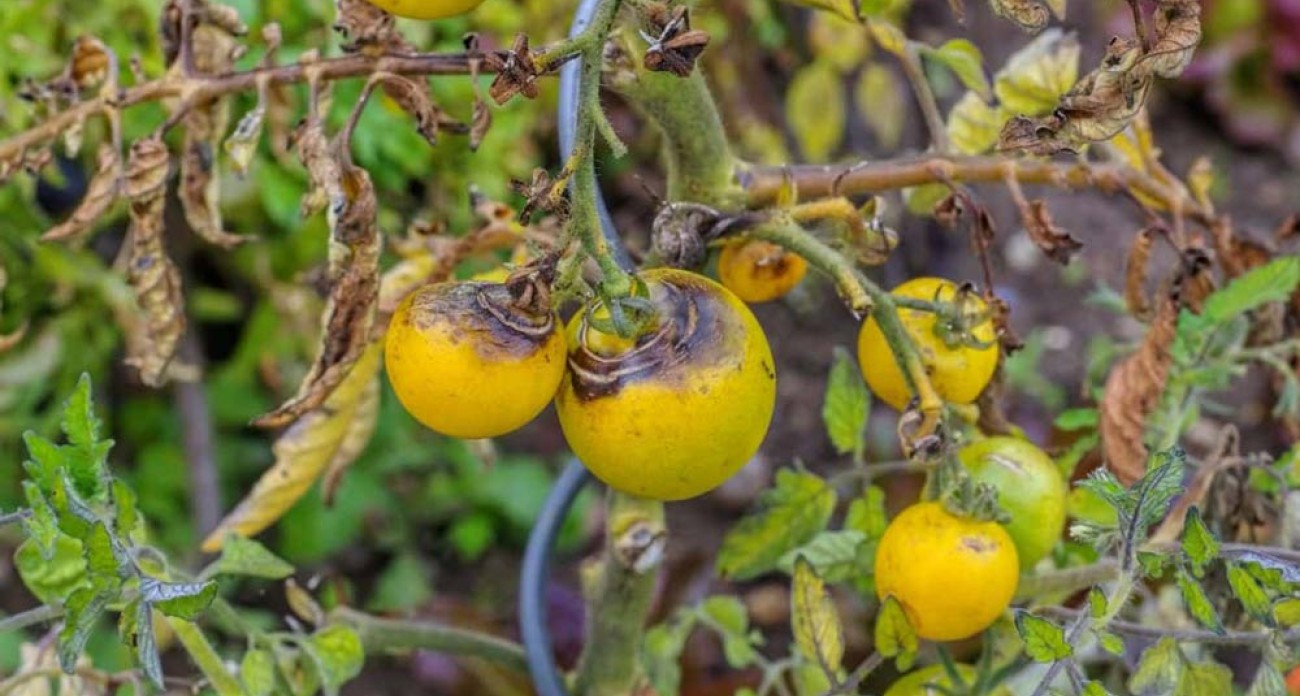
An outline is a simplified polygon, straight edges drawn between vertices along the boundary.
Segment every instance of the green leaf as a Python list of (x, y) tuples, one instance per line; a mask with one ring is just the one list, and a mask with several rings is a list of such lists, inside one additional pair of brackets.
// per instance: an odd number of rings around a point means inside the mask
[(1219, 542), (1205, 524), (1197, 508), (1194, 506), (1189, 509), (1185, 522), (1182, 543), (1182, 550), (1192, 564), (1192, 573), (1198, 578), (1203, 576), (1205, 567), (1218, 556), (1219, 548)]
[(984, 70), (982, 53), (978, 47), (969, 40), (960, 38), (947, 41), (937, 48), (923, 47), (922, 54), (933, 59), (949, 68), (967, 88), (987, 102), (993, 98), (991, 86)]
[(803, 656), (819, 665), (831, 681), (835, 682), (842, 663), (844, 652), (843, 632), (834, 602), (827, 592), (823, 580), (818, 577), (811, 564), (801, 558), (794, 563), (791, 613), (792, 631), (797, 648)]
[(372, 595), (366, 607), (372, 611), (385, 612), (398, 612), (412, 610), (426, 603), (432, 597), (431, 578), (423, 560), (415, 553), (404, 552), (397, 555), (390, 561), (378, 578)]
[(154, 578), (144, 577), (140, 581), (140, 595), (143, 600), (150, 603), (166, 616), (191, 621), (195, 620), (211, 603), (215, 596), (218, 588), (215, 582), (189, 583), (178, 583), (161, 581)]
[(1253, 618), (1268, 626), (1273, 626), (1272, 606), (1268, 596), (1260, 585), (1250, 573), (1238, 563), (1230, 562), (1227, 566), (1227, 577), (1233, 594), (1241, 603), (1246, 612)]
[(827, 582), (836, 583), (848, 579), (861, 571), (858, 561), (859, 555), (859, 547), (868, 539), (862, 532), (855, 530), (822, 531), (807, 543), (786, 553), (777, 563), (781, 569), (792, 573), (797, 560), (801, 558), (807, 561), (819, 576)]
[(817, 664), (805, 661), (798, 661), (792, 670), (796, 696), (824, 696), (831, 692), (834, 683)]
[(836, 493), (823, 479), (810, 473), (784, 469), (777, 471), (775, 484), (760, 496), (757, 510), (735, 524), (724, 539), (717, 561), (718, 573), (727, 579), (746, 580), (772, 570), (786, 552), (807, 542), (826, 526), (835, 507)]
[(907, 618), (901, 604), (891, 595), (886, 597), (881, 605), (874, 629), (874, 634), (876, 650), (885, 658), (896, 658), (896, 666), (899, 672), (907, 672), (914, 662), (919, 645), (919, 639)]
[(1047, 663), (1073, 656), (1073, 647), (1066, 641), (1064, 630), (1054, 622), (1036, 616), (1027, 611), (1019, 610), (1015, 615), (1016, 629), (1024, 644), (1026, 656), (1037, 662)]
[(1282, 598), (1273, 604), (1272, 612), (1277, 625), (1282, 627), (1289, 628), (1300, 624), (1300, 598)]
[(1226, 286), (1206, 297), (1201, 315), (1213, 322), (1224, 322), (1271, 302), (1285, 301), (1300, 284), (1300, 256), (1291, 255), (1282, 257), (1256, 268), (1233, 280)]
[(829, 159), (841, 142), (845, 130), (846, 112), (845, 96), (840, 74), (828, 61), (815, 61), (798, 70), (787, 89), (785, 109), (787, 122), (799, 145), (806, 161), (823, 162)]
[(878, 540), (883, 534), (888, 524), (888, 519), (885, 507), (885, 493), (879, 486), (871, 485), (864, 491), (862, 495), (851, 502), (847, 511), (844, 524), (844, 530), (855, 530), (863, 533), (867, 539)]
[(691, 633), (695, 622), (693, 614), (680, 611), (672, 620), (651, 628), (646, 632), (642, 645), (641, 663), (651, 684), (659, 694), (674, 694), (678, 692), (681, 677), (680, 656)]
[(68, 598), (63, 626), (58, 635), (58, 653), (60, 664), (64, 672), (71, 673), (74, 669), (97, 622), (104, 612), (110, 599), (109, 595), (100, 593), (87, 586), (76, 591)]
[(861, 70), (853, 92), (858, 115), (874, 135), (882, 151), (892, 152), (898, 149), (909, 116), (906, 84), (893, 70), (879, 62), (871, 61)]
[(822, 410), (822, 415), (829, 438), (839, 454), (852, 454), (856, 462), (860, 460), (865, 448), (865, 433), (870, 407), (870, 399), (863, 378), (856, 361), (844, 347), (835, 346), (834, 356), (827, 383), (827, 389)]
[(1153, 646), (1147, 649), (1143, 654), (1137, 668), (1129, 679), (1128, 686), (1133, 696), (1164, 696), (1173, 692), (1180, 682), (1186, 667), (1186, 662), (1175, 641), (1169, 637), (1164, 637)]
[(137, 662), (143, 672), (156, 689), (160, 690), (164, 688), (162, 667), (153, 624), (152, 609), (148, 602), (136, 600), (123, 610), (123, 617), (130, 615), (134, 618), (129, 624), (129, 633), (122, 638), (134, 642)]
[(87, 565), (83, 554), (84, 546), (81, 541), (61, 533), (55, 539), (52, 556), (47, 560), (36, 543), (30, 539), (23, 541), (15, 555), (15, 564), (23, 583), (42, 603), (58, 606), (64, 605), (70, 596), (81, 589), (90, 587), (86, 571)]
[[(89, 579), (93, 585), (109, 591), (115, 591), (119, 585), (121, 577), (119, 560), (116, 556), (111, 536), (105, 524), (97, 522), (92, 528), (85, 541), (85, 552)], [(123, 559), (124, 564), (130, 561)]]
[(64, 448), (66, 468), (77, 493), (87, 500), (102, 501), (106, 499), (108, 475), (105, 466), (107, 454), (112, 445), (112, 441), (100, 441), (100, 422), (94, 412), (89, 375), (83, 373), (73, 393), (64, 404), (62, 428), (70, 444)]
[(1200, 625), (1218, 634), (1222, 634), (1224, 629), (1220, 620), (1208, 596), (1202, 587), (1192, 575), (1180, 567), (1177, 574), (1177, 581), (1185, 604), (1189, 613)]
[(1186, 455), (1180, 448), (1169, 451), (1156, 453), (1146, 473), (1127, 493), (1124, 508), (1120, 513), (1121, 527), (1125, 533), (1135, 537), (1142, 533), (1166, 514), (1170, 502), (1183, 491), (1183, 477), (1186, 466)]
[(1188, 663), (1174, 692), (1174, 696), (1222, 696), (1233, 693), (1232, 678), (1232, 672), (1226, 666), (1206, 661)]
[(729, 635), (746, 636), (748, 632), (748, 617), (745, 605), (739, 598), (731, 595), (715, 595), (705, 599), (700, 606), (700, 610), (716, 624), (720, 630)]
[(1099, 411), (1095, 408), (1076, 408), (1063, 411), (1054, 419), (1053, 426), (1060, 430), (1070, 432), (1088, 429), (1095, 429), (1099, 423)]
[(293, 574), (294, 567), (276, 555), (259, 542), (233, 533), (226, 537), (216, 568), (217, 574), (255, 577), (276, 580), (285, 578)]
[(1116, 656), (1123, 656), (1125, 649), (1125, 643), (1121, 636), (1108, 631), (1098, 631), (1097, 636), (1099, 643), (1104, 650)]
[(1104, 592), (1099, 587), (1093, 587), (1089, 592), (1088, 596), (1090, 616), (1094, 619), (1101, 619), (1105, 614), (1108, 607), (1108, 600)]
[(115, 530), (118, 535), (135, 544), (143, 544), (147, 539), (147, 531), (145, 521), (139, 513), (137, 505), (137, 498), (133, 490), (124, 482), (113, 477), (111, 487), (112, 504), (114, 509), (114, 520)]
[(1266, 657), (1261, 662), (1253, 680), (1244, 696), (1287, 696), (1288, 692), (1284, 675), (1274, 663)]
[(46, 560), (51, 559), (55, 551), (55, 544), (60, 533), (55, 513), (37, 485), (29, 480), (23, 480), (22, 485), (31, 514), (22, 521), (26, 536), (36, 544)]
[(1099, 681), (1089, 681), (1084, 686), (1081, 692), (1081, 696), (1112, 696), (1110, 692), (1106, 690), (1104, 686)]
[(29, 458), (23, 464), (28, 477), (38, 485), (42, 491), (48, 493), (52, 492), (66, 465), (64, 452), (56, 445), (32, 431), (28, 431), (22, 434)]
[(319, 669), (325, 691), (329, 694), (336, 694), (341, 686), (358, 675), (364, 663), (364, 651), (359, 637), (351, 628), (340, 625), (332, 625), (321, 629), (305, 641), (304, 645)]
[(274, 657), (268, 652), (260, 649), (254, 649), (246, 652), (241, 661), (240, 672), (240, 677), (248, 696), (272, 696), (276, 685)]

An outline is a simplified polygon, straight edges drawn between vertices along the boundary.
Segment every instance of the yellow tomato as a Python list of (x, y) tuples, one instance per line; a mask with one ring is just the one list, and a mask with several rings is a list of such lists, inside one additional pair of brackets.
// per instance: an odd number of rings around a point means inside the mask
[(371, 4), (396, 16), (414, 19), (428, 20), (444, 18), (466, 13), (478, 6), (484, 0), (368, 0)]
[(662, 500), (679, 500), (701, 495), (725, 481), (755, 455), (765, 435), (775, 406), (775, 368), (767, 340), (748, 307), (725, 288), (702, 276), (676, 269), (654, 269), (643, 274), (658, 321), (657, 327), (632, 341), (612, 339), (589, 325), (588, 311), (579, 312), (569, 325), (569, 373), (556, 396), (557, 411), (566, 440), (579, 459), (605, 484), (631, 495)]
[(1061, 536), (1065, 522), (1068, 490), (1066, 482), (1053, 461), (1046, 453), (1028, 441), (1010, 437), (992, 437), (975, 441), (958, 451), (959, 458), (976, 482), (990, 484), (997, 490), (998, 504), (1012, 517), (1004, 526), (1014, 541), (1022, 568), (1028, 571), (1051, 551)]
[(991, 625), (1008, 607), (1018, 585), (1019, 563), (1014, 544), (1007, 532), (998, 524), (959, 517), (949, 512), (939, 502), (922, 502), (909, 507), (891, 521), (881, 538), (875, 558), (875, 578), (877, 593), (881, 600), (891, 595), (900, 603), (912, 626), (920, 637), (938, 641), (951, 641), (970, 637)]
[[(934, 388), (941, 398), (951, 403), (966, 404), (974, 402), (989, 382), (997, 366), (998, 358), (995, 330), (989, 319), (969, 328), (970, 337), (983, 346), (960, 343), (949, 345), (943, 334), (952, 332), (952, 327), (943, 326), (937, 313), (900, 308), (899, 317), (916, 346)], [(877, 397), (896, 409), (903, 410), (913, 396), (907, 381), (874, 317), (865, 322), (859, 335), (858, 352), (859, 363), (868, 385)], [(959, 288), (948, 280), (924, 277), (908, 281), (891, 291), (896, 296), (928, 301), (953, 301)], [(986, 312), (986, 304), (977, 297), (972, 297), (966, 310), (973, 314)]]
[(789, 293), (806, 275), (808, 265), (802, 257), (786, 250), (781, 246), (762, 240), (740, 240), (728, 242), (723, 248), (718, 260), (718, 271), (722, 284), (746, 302), (759, 303), (775, 300)]
[(500, 436), (524, 425), (542, 411), (554, 395), (564, 373), (566, 341), (554, 314), (534, 315), (514, 307), (510, 293), (502, 284), (471, 282), (430, 284), (410, 294), (399, 306), (388, 329), (385, 348), (386, 372), (401, 403), (414, 417), (432, 430), (457, 438), (482, 438)]

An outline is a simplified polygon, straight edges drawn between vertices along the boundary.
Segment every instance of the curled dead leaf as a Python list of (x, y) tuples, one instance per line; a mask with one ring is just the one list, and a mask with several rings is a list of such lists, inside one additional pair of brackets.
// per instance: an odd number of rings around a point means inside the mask
[(139, 369), (142, 382), (156, 388), (167, 382), (167, 371), (186, 326), (182, 285), (179, 271), (166, 252), (163, 241), (166, 181), (169, 173), (170, 155), (160, 138), (145, 138), (132, 145), (126, 172), (126, 194), (130, 201), (130, 251), (128, 279), (145, 318), (144, 327), (147, 340), (138, 341), (126, 362)]
[(351, 418), (346, 425), (345, 431), (337, 449), (331, 458), (322, 480), (323, 497), (327, 505), (332, 505), (347, 469), (360, 455), (370, 441), (378, 424), (380, 404), (381, 380), (377, 370), (362, 392)]
[(299, 156), (308, 173), (309, 187), (300, 204), (300, 215), (305, 218), (325, 209), (345, 205), (341, 184), (342, 175), (339, 163), (320, 119), (313, 112), (296, 129), (293, 137)]
[(1157, 406), (1164, 391), (1171, 360), (1170, 348), (1173, 344), (1179, 307), (1176, 293), (1165, 293), (1160, 299), (1152, 322), (1144, 339), (1136, 352), (1115, 364), (1107, 378), (1100, 406), (1099, 430), (1102, 438), (1102, 450), (1107, 468), (1126, 486), (1136, 482), (1146, 471), (1148, 451), (1143, 439), (1147, 418)]
[(1136, 236), (1128, 251), (1125, 269), (1125, 286), (1124, 297), (1129, 313), (1140, 319), (1149, 319), (1151, 310), (1145, 288), (1150, 258), (1154, 244), (1155, 230), (1149, 227), (1141, 230)]
[(395, 103), (415, 120), (417, 132), (431, 145), (436, 145), (438, 130), (449, 130), (455, 132), (464, 132), (466, 127), (448, 115), (433, 101), (428, 81), (389, 73), (380, 73), (371, 78), (378, 81), (383, 92)]
[(55, 226), (42, 235), (42, 241), (82, 241), (94, 231), (96, 223), (109, 212), (121, 193), (123, 172), (120, 154), (110, 143), (104, 143), (99, 147), (96, 171), (89, 182), (86, 194), (66, 221)]
[(534, 61), (527, 36), (521, 33), (516, 38), (511, 48), (503, 58), (494, 54), (489, 55), (487, 64), (498, 71), (489, 88), (489, 95), (498, 105), (503, 104), (516, 94), (523, 94), (526, 98), (533, 99), (539, 95), (539, 89), (536, 83), (542, 72)]
[(330, 294), (325, 313), (319, 351), (313, 364), (294, 397), (273, 411), (254, 420), (258, 427), (282, 427), (321, 405), (350, 372), (367, 345), (379, 298), (381, 240), (376, 221), (378, 207), (372, 182), (366, 170), (344, 163), (341, 187), (344, 203), (341, 209), (331, 209), (330, 270)]
[(1083, 244), (1063, 229), (1056, 225), (1043, 200), (1037, 199), (1030, 202), (1020, 210), (1023, 223), (1030, 239), (1048, 258), (1061, 265), (1067, 265), (1076, 253), (1082, 248)]
[(1191, 62), (1196, 48), (1202, 39), (1201, 0), (1160, 0), (1153, 16), (1153, 25), (1156, 41), (1144, 59), (1147, 68), (1155, 74), (1164, 78), (1174, 78), (1179, 76)]
[(378, 56), (386, 53), (413, 52), (415, 48), (404, 39), (397, 28), (394, 17), (387, 12), (364, 0), (335, 0), (336, 18), (333, 28), (345, 40), (341, 48), (346, 52)]
[(1010, 20), (1026, 31), (1037, 32), (1046, 26), (1050, 18), (1049, 8), (1039, 0), (989, 0), (992, 8), (996, 14)]

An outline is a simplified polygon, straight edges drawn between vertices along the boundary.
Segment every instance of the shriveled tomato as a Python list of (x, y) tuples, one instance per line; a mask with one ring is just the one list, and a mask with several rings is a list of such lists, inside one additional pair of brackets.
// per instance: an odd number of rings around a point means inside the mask
[(807, 271), (807, 262), (800, 256), (770, 242), (754, 239), (739, 239), (727, 243), (722, 249), (718, 262), (718, 273), (723, 285), (733, 292), (741, 299), (750, 303), (768, 302), (784, 296), (802, 281)]

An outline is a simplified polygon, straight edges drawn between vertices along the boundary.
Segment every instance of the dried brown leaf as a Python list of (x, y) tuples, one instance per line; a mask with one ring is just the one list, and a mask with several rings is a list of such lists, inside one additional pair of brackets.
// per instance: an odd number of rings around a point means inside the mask
[(300, 159), (308, 171), (309, 187), (301, 202), (300, 215), (306, 218), (324, 209), (341, 207), (345, 203), (341, 187), (342, 176), (340, 166), (322, 123), (318, 118), (308, 116), (295, 131), (294, 139)]
[(1207, 252), (1200, 247), (1192, 246), (1182, 251), (1181, 266), (1178, 283), (1182, 305), (1199, 314), (1205, 300), (1214, 292), (1216, 285), (1211, 269), (1213, 264)]
[(526, 98), (533, 99), (539, 95), (539, 89), (536, 82), (542, 73), (534, 61), (527, 36), (521, 33), (516, 36), (515, 41), (503, 60), (494, 54), (489, 57), (488, 64), (497, 70), (497, 75), (489, 88), (489, 95), (498, 105), (503, 104), (516, 94), (523, 94)]
[(1082, 248), (1083, 244), (1067, 232), (1056, 225), (1043, 200), (1039, 199), (1030, 202), (1021, 209), (1022, 219), (1029, 237), (1038, 248), (1050, 259), (1061, 265), (1067, 265), (1075, 254)]
[(1037, 32), (1046, 26), (1050, 18), (1049, 8), (1039, 0), (989, 0), (992, 8), (996, 14), (1010, 20), (1026, 31)]
[(375, 76), (385, 94), (404, 111), (413, 117), (416, 123), (417, 132), (431, 145), (436, 144), (439, 129), (461, 132), (465, 131), (465, 126), (446, 114), (433, 100), (428, 81), (384, 72)]
[(1191, 62), (1196, 48), (1202, 39), (1201, 13), (1201, 0), (1159, 0), (1153, 19), (1156, 42), (1143, 60), (1145, 67), (1158, 76), (1165, 78), (1177, 78)]
[(40, 238), (44, 241), (82, 241), (94, 231), (96, 223), (109, 212), (121, 193), (123, 172), (119, 153), (110, 143), (102, 143), (98, 153), (96, 171), (89, 183), (86, 194), (66, 221), (50, 229)]
[(1134, 354), (1118, 362), (1112, 369), (1106, 381), (1100, 408), (1099, 430), (1102, 438), (1102, 448), (1107, 468), (1126, 486), (1140, 479), (1146, 470), (1148, 451), (1143, 439), (1147, 417), (1156, 407), (1164, 391), (1171, 359), (1170, 348), (1173, 343), (1179, 306), (1176, 296), (1166, 294), (1160, 299), (1154, 318), (1142, 343)]
[(255, 420), (254, 424), (261, 427), (282, 427), (321, 405), (349, 373), (367, 345), (378, 303), (380, 282), (379, 263), (381, 240), (376, 221), (378, 207), (372, 182), (366, 170), (344, 163), (341, 187), (345, 202), (341, 209), (333, 213), (330, 249), (330, 295), (324, 317), (320, 349), (310, 370), (303, 380), (296, 395), (277, 409)]
[(1274, 257), (1274, 251), (1260, 243), (1237, 234), (1230, 218), (1226, 216), (1219, 216), (1211, 226), (1211, 235), (1215, 253), (1226, 279), (1233, 279), (1256, 267), (1266, 264)]
[(219, 179), (215, 171), (217, 149), (226, 124), (228, 112), (226, 103), (222, 100), (192, 109), (184, 117), (185, 131), (181, 162), (181, 185), (178, 193), (187, 222), (197, 235), (208, 242), (224, 248), (231, 248), (247, 241), (245, 237), (232, 234), (224, 230), (222, 217), (219, 209), (220, 191)]
[(100, 85), (108, 78), (113, 59), (105, 44), (93, 36), (82, 35), (74, 42), (73, 51), (68, 66), (68, 76), (79, 89), (89, 89)]
[(414, 52), (414, 47), (405, 40), (398, 30), (393, 16), (365, 0), (335, 0), (336, 14), (334, 29), (344, 39), (343, 50), (347, 52), (358, 52), (376, 56), (388, 53)]
[(1141, 319), (1148, 319), (1151, 311), (1145, 287), (1151, 253), (1154, 246), (1155, 230), (1148, 227), (1138, 233), (1128, 251), (1125, 270), (1125, 289), (1124, 296), (1127, 308), (1132, 315)]
[(167, 382), (167, 370), (186, 325), (181, 279), (179, 271), (166, 252), (163, 242), (166, 181), (169, 173), (170, 155), (161, 139), (147, 138), (138, 141), (132, 145), (126, 172), (126, 194), (130, 201), (130, 251), (128, 279), (145, 317), (144, 329), (147, 339), (137, 343), (138, 352), (128, 356), (127, 363), (139, 368), (142, 382), (156, 388)]
[(241, 177), (246, 175), (260, 141), (266, 114), (266, 110), (263, 100), (259, 98), (257, 106), (245, 114), (240, 120), (231, 134), (224, 142), (224, 150), (230, 158), (236, 173)]

